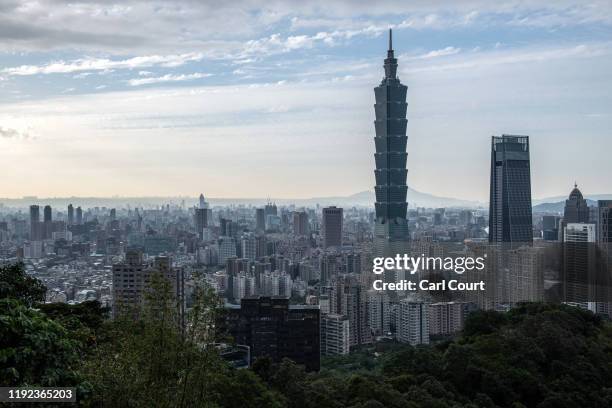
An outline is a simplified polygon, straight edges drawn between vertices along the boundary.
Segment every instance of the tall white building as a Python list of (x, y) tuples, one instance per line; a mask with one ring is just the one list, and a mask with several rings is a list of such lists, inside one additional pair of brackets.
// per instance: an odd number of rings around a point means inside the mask
[(384, 336), (391, 332), (390, 323), (390, 309), (389, 296), (385, 291), (369, 290), (367, 293), (368, 310), (370, 327), (374, 336)]
[(337, 314), (329, 314), (321, 316), (321, 354), (326, 355), (344, 355), (349, 353), (350, 345), (350, 324), (348, 319), (346, 316)]
[(400, 301), (397, 312), (396, 334), (398, 342), (407, 343), (412, 345), (425, 344), (429, 344), (429, 333), (428, 304), (411, 296)]
[(439, 302), (437, 303), (429, 304), (428, 308), (429, 318), (429, 335), (447, 335), (457, 333), (463, 329), (465, 318), (465, 309), (466, 303), (462, 302)]

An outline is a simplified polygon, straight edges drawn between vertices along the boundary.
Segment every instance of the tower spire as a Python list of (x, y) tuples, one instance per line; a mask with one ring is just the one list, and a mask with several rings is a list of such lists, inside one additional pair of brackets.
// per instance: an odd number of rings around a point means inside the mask
[(392, 29), (389, 29), (389, 47), (387, 53), (387, 57), (384, 61), (385, 79), (396, 79), (397, 64), (397, 60), (394, 56), (394, 53), (392, 41)]

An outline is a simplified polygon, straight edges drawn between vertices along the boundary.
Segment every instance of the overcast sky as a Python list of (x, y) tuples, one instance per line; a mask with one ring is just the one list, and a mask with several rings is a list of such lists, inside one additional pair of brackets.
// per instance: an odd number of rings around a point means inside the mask
[(101, 196), (206, 195), (212, 197), (304, 197), (352, 194), (373, 188), (373, 88), (380, 82), (388, 28), (392, 27), (400, 78), (408, 87), (408, 184), (415, 189), (438, 195), (487, 201), (491, 135), (505, 133), (530, 135), (533, 197), (568, 194), (576, 180), (585, 194), (612, 193), (612, 2), (608, 1), (344, 1), (129, 1), (0, 0), (0, 160), (3, 166), (0, 197), (41, 196)]

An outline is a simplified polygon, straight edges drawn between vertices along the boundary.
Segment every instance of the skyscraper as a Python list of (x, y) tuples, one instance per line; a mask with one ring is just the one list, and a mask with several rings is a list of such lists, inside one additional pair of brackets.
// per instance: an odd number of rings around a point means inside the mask
[(52, 220), (52, 209), (50, 205), (46, 205), (44, 208), (44, 222), (51, 222)]
[(44, 208), (43, 213), (43, 221), (44, 219), (43, 226), (42, 225), (43, 230), (42, 234), (44, 239), (48, 239), (51, 238), (52, 232), (52, 209), (50, 205), (46, 205)]
[(199, 207), (201, 208), (195, 208), (194, 219), (196, 231), (197, 234), (200, 239), (204, 239), (204, 229), (208, 227), (210, 222), (212, 218), (212, 212), (209, 208), (203, 207), (205, 208)]
[(330, 207), (323, 208), (322, 217), (322, 230), (323, 248), (338, 247), (342, 245), (342, 239), (343, 209), (332, 206)]
[(37, 241), (42, 239), (43, 231), (42, 225), (40, 221), (40, 207), (37, 205), (30, 205), (30, 240)]
[(308, 235), (308, 214), (304, 211), (298, 211), (293, 213), (293, 230), (295, 235)]
[(562, 280), (564, 284), (562, 296), (564, 301), (569, 304), (587, 309), (588, 303), (592, 298), (593, 292), (593, 282), (595, 282), (596, 254), (596, 231), (595, 224), (581, 223), (569, 223), (564, 227), (563, 236), (563, 263)]
[(589, 208), (587, 202), (583, 197), (581, 191), (577, 188), (577, 184), (574, 184), (574, 188), (571, 192), (568, 199), (566, 201), (564, 209), (564, 215), (563, 220), (566, 225), (570, 223), (589, 223)]
[(503, 135), (492, 137), (491, 154), (489, 229), (489, 242), (509, 244), (510, 248), (533, 242), (532, 213), (530, 179), (530, 169), (529, 140), (528, 136)]
[(81, 225), (83, 222), (83, 212), (81, 207), (79, 205), (76, 210), (76, 223), (77, 225)]
[(266, 217), (264, 208), (257, 208), (256, 211), (256, 230), (260, 232), (264, 232), (265, 230)]
[(396, 74), (398, 65), (392, 45), (392, 33), (390, 29), (389, 34), (389, 47), (384, 64), (385, 75), (380, 85), (375, 88), (375, 145), (376, 151), (375, 155), (376, 203), (375, 247), (378, 253), (389, 255), (406, 252), (409, 238), (407, 219), (407, 204), (406, 200), (407, 190), (406, 180), (407, 174), (406, 164), (407, 158), (406, 148), (407, 142), (406, 130), (407, 124), (406, 114), (407, 106), (406, 100), (407, 86), (401, 84)]
[(68, 225), (73, 225), (74, 223), (74, 208), (72, 204), (70, 204), (69, 203), (67, 213), (68, 211)]

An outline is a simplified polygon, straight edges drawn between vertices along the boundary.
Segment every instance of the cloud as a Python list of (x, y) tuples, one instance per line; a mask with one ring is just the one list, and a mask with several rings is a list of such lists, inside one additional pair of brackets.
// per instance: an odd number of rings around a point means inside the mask
[(420, 55), (413, 58), (414, 59), (428, 59), (445, 56), (453, 55), (458, 54), (461, 50), (460, 48), (452, 47), (453, 46), (449, 46), (442, 49), (434, 50), (433, 50), (425, 54)]
[(8, 139), (20, 139), (25, 140), (30, 139), (30, 134), (26, 131), (22, 131), (12, 128), (8, 128), (0, 126), (0, 137)]
[(103, 58), (89, 58), (77, 59), (69, 62), (63, 61), (57, 61), (42, 65), (23, 65), (18, 67), (6, 68), (1, 71), (3, 74), (11, 76), (27, 76), (43, 74), (61, 74), (78, 72), (97, 71), (106, 71), (116, 69), (134, 69), (159, 66), (164, 67), (177, 67), (193, 61), (199, 61), (205, 56), (201, 53), (192, 52), (183, 54), (139, 56), (127, 59), (119, 60), (114, 60)]
[[(501, 51), (495, 47), (495, 51), (487, 52), (473, 53), (463, 58), (452, 58), (448, 62), (432, 65), (429, 61), (424, 64), (418, 64), (418, 60), (424, 58), (416, 58), (414, 64), (405, 65), (401, 67), (406, 72), (441, 71), (480, 68), (519, 63), (538, 62), (546, 62), (563, 59), (573, 59), (578, 60), (612, 54), (612, 44), (608, 43), (596, 43), (594, 44), (582, 44), (566, 47), (544, 48), (535, 47), (520, 49), (516, 49)], [(447, 55), (457, 54), (459, 53), (453, 53)]]
[(213, 74), (207, 73), (194, 73), (190, 74), (182, 74), (178, 75), (168, 74), (158, 77), (154, 77), (138, 78), (128, 80), (128, 84), (131, 86), (138, 86), (158, 83), (173, 82), (178, 82), (187, 81), (209, 77)]

